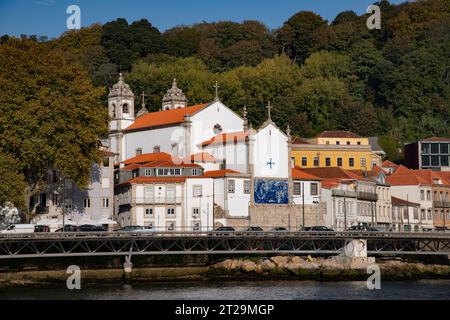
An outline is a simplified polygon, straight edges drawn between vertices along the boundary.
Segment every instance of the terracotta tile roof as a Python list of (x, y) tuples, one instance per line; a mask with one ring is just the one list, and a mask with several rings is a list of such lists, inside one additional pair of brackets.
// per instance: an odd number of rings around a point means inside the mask
[(413, 174), (414, 174), (422, 178), (427, 181), (427, 183), (431, 184), (435, 184), (433, 180), (440, 180), (442, 183), (442, 185), (450, 185), (450, 180), (444, 175), (440, 175), (439, 172), (433, 171), (430, 169), (424, 169), (420, 170), (411, 170)]
[(234, 170), (228, 169), (224, 169), (226, 170), (218, 170), (208, 171), (204, 172), (204, 177), (213, 177), (211, 178), (219, 177), (223, 177), (231, 175), (232, 176), (238, 174), (242, 174), (239, 172)]
[[(161, 153), (148, 153), (136, 156), (127, 160), (123, 161), (123, 164), (128, 165), (134, 163), (145, 163), (153, 161), (172, 161), (172, 155), (169, 154), (164, 152), (159, 152)], [(178, 159), (175, 157), (174, 155), (174, 159)]]
[(402, 165), (399, 165), (395, 170), (392, 175), (392, 176), (397, 175), (407, 175), (411, 174), (411, 170), (406, 167)]
[(388, 172), (379, 166), (377, 165), (375, 165), (372, 169), (372, 175), (375, 176), (379, 176), (381, 172), (382, 173), (386, 175), (388, 175)]
[(293, 144), (310, 144), (306, 139), (302, 138), (295, 138), (292, 143)]
[(338, 179), (326, 179), (321, 181), (321, 187), (327, 189), (331, 189), (338, 186), (340, 184), (340, 180)]
[(412, 174), (406, 174), (392, 175), (386, 178), (386, 182), (388, 183), (392, 186), (397, 186), (418, 185), (430, 185), (427, 181), (420, 177), (416, 175), (411, 173)]
[(185, 160), (192, 162), (204, 162), (215, 163), (220, 161), (218, 160), (210, 154), (206, 152), (202, 152), (194, 154), (193, 154)]
[(184, 122), (184, 115), (192, 115), (201, 110), (209, 105), (209, 102), (204, 104), (200, 104), (183, 108), (148, 113), (136, 119), (134, 123), (125, 129), (125, 132), (136, 131), (156, 127), (170, 125), (174, 125)]
[(323, 179), (313, 175), (306, 172), (302, 169), (298, 167), (294, 168), (292, 168), (292, 178), (295, 180), (319, 181)]
[(324, 131), (317, 136), (319, 138), (360, 138), (362, 137), (358, 135), (349, 131)]
[(367, 181), (369, 180), (355, 173), (345, 169), (338, 167), (321, 167), (319, 168), (302, 168), (305, 172), (320, 178), (325, 179), (351, 179), (356, 180)]
[(420, 204), (411, 202), (406, 200), (402, 199), (392, 196), (391, 199), (392, 204), (394, 205), (398, 205), (407, 206), (405, 205), (414, 206), (420, 206)]
[(429, 137), (431, 138), (427, 138), (419, 141), (424, 141), (435, 142), (444, 141), (449, 142), (450, 140), (450, 138), (442, 137)]
[(222, 133), (215, 136), (210, 139), (205, 141), (200, 144), (203, 148), (204, 147), (215, 144), (221, 144), (231, 142), (237, 142), (244, 141), (247, 136), (248, 136), (248, 132), (240, 131), (241, 132), (236, 132)]
[(127, 181), (127, 183), (167, 183), (165, 182), (174, 183), (178, 183), (183, 182), (186, 180), (187, 176), (182, 176), (184, 177), (136, 177)]
[(382, 166), (385, 167), (396, 167), (400, 166), (388, 160), (384, 160), (386, 161), (383, 161)]

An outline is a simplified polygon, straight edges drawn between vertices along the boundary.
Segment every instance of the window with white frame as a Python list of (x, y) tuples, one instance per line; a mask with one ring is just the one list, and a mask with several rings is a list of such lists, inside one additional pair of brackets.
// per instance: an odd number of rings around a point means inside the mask
[(107, 177), (103, 177), (101, 181), (101, 187), (105, 189), (110, 187), (110, 179)]
[(293, 194), (296, 195), (301, 195), (301, 183), (299, 182), (294, 182), (293, 187)]
[(153, 212), (153, 208), (145, 208), (145, 215), (148, 216), (153, 216), (154, 210)]
[(109, 208), (109, 198), (102, 198), (102, 208)]
[(232, 180), (228, 180), (228, 189), (227, 187), (228, 193), (235, 193), (235, 180), (231, 179)]
[(174, 217), (175, 215), (175, 208), (167, 208), (166, 211), (167, 216), (170, 217)]
[(153, 185), (149, 185), (144, 187), (144, 198), (146, 202), (149, 202), (153, 201), (154, 197), (154, 190)]
[(244, 193), (245, 194), (250, 194), (250, 180), (244, 180), (244, 185), (243, 183), (244, 191), (243, 189)]
[(84, 208), (90, 208), (91, 206), (91, 202), (90, 198), (85, 198), (84, 201)]
[(151, 176), (151, 173), (152, 169), (145, 169), (144, 174), (146, 176)]
[(193, 218), (195, 218), (196, 219), (200, 217), (200, 209), (198, 208), (192, 208), (192, 214)]
[(166, 188), (166, 202), (170, 203), (174, 203), (176, 200), (176, 186), (174, 185), (167, 185)]
[(318, 194), (318, 183), (311, 183), (310, 188), (310, 192), (311, 196), (317, 196)]
[(201, 197), (202, 195), (202, 185), (193, 185), (193, 197)]
[(192, 175), (194, 176), (198, 175), (199, 172), (198, 169), (194, 169), (196, 168), (192, 169)]

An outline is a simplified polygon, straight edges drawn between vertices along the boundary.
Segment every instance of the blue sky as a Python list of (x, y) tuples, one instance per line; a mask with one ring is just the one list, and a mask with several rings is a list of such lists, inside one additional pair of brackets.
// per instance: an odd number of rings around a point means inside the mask
[[(352, 10), (359, 14), (363, 14), (369, 5), (373, 4), (376, 0), (0, 0), (0, 34), (18, 35), (23, 34), (36, 34), (50, 37), (55, 37), (66, 31), (66, 8), (73, 3), (81, 7), (81, 27), (90, 25), (96, 22), (104, 23), (120, 17), (126, 18), (129, 22), (143, 18), (146, 18), (161, 31), (180, 24), (190, 24), (205, 21), (209, 22), (225, 20), (240, 22), (244, 20), (258, 20), (263, 22), (271, 28), (277, 28), (293, 14), (302, 10), (310, 10), (330, 21), (341, 11)], [(404, 0), (390, 0), (391, 4), (405, 2)]]

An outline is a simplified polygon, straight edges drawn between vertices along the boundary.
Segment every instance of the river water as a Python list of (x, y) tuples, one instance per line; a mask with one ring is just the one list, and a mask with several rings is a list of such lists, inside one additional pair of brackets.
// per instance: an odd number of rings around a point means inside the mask
[(130, 285), (106, 285), (84, 286), (79, 290), (67, 290), (65, 286), (48, 288), (23, 288), (0, 290), (0, 299), (88, 299), (103, 300), (107, 299), (122, 300), (216, 300), (304, 300), (361, 299), (381, 300), (414, 299), (422, 300), (427, 299), (450, 300), (450, 280), (422, 280), (411, 282), (381, 282), (381, 290), (369, 290), (364, 282), (327, 282), (305, 281), (275, 281), (243, 282), (175, 282), (153, 283), (141, 283)]

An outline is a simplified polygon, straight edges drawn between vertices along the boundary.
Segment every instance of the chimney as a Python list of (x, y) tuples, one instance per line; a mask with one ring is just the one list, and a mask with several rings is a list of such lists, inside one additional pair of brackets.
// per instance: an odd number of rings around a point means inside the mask
[(153, 153), (160, 153), (160, 146), (159, 145), (155, 145), (153, 148)]

